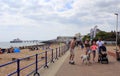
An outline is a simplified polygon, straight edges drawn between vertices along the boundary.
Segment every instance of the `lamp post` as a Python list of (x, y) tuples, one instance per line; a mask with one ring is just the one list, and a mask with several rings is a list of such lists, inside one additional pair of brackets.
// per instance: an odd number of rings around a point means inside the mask
[(118, 33), (118, 13), (115, 13), (116, 17), (116, 52), (117, 50), (117, 45)]

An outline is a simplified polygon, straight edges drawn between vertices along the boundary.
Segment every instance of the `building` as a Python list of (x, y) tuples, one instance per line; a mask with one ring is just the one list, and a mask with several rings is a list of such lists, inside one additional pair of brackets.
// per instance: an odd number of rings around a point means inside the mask
[(73, 39), (74, 36), (58, 36), (57, 39), (57, 41), (63, 42), (70, 41), (72, 39)]

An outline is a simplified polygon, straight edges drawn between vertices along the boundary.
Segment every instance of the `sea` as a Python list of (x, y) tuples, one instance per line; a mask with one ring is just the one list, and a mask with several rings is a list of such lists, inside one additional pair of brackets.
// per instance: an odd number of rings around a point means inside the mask
[(4, 42), (0, 42), (0, 48), (4, 49), (4, 48), (17, 47), (27, 46), (38, 45), (44, 45), (44, 43), (39, 43), (41, 42), (37, 43), (39, 42), (35, 43), (36, 42), (32, 43), (34, 42), (28, 42), (16, 43)]

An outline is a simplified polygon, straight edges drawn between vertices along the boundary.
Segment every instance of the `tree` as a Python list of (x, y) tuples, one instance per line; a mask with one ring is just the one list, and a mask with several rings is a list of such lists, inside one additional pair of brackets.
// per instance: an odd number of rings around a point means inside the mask
[(89, 35), (85, 35), (82, 40), (83, 42), (87, 39), (91, 40), (90, 39), (90, 35), (88, 34)]
[(96, 34), (96, 39), (101, 38), (104, 40), (107, 38), (107, 33), (104, 31), (100, 31), (100, 32)]
[(109, 41), (115, 41), (116, 36), (115, 32), (111, 32), (99, 31), (101, 32), (97, 33), (95, 38), (93, 39), (97, 40), (98, 38), (102, 38), (102, 40)]
[[(102, 38), (102, 40), (107, 41), (116, 41), (116, 32), (114, 31), (109, 32), (101, 31), (97, 33), (95, 38), (91, 39), (97, 41), (99, 39), (97, 38)], [(83, 37), (83, 41), (85, 41), (85, 39), (90, 39), (90, 35), (88, 35), (90, 34), (86, 35)], [(120, 44), (120, 35), (118, 35), (118, 44)]]

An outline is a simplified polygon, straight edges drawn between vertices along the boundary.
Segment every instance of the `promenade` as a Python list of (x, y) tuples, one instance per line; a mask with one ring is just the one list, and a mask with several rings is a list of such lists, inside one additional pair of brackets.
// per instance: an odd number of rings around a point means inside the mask
[[(81, 54), (84, 52), (77, 48), (75, 50), (75, 65), (73, 65), (69, 64), (69, 51), (61, 57), (56, 61), (54, 62), (56, 63), (51, 63), (49, 64), (49, 68), (43, 69), (39, 71), (41, 76), (120, 76), (120, 62), (116, 61), (116, 59), (111, 56), (108, 55), (109, 60), (109, 64), (105, 64), (97, 63), (98, 62), (94, 63), (90, 64), (91, 65), (86, 65), (81, 63), (80, 54)], [(97, 57), (96, 60), (97, 62)]]

